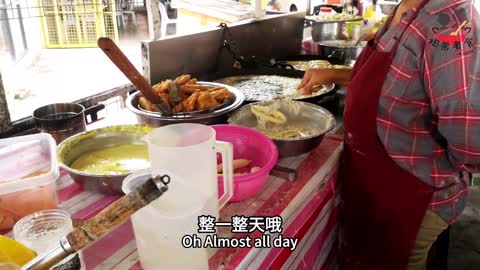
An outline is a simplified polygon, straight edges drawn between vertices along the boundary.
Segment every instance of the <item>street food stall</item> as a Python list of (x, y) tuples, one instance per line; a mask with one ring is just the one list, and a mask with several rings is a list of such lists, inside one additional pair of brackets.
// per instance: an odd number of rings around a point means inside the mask
[[(169, 269), (331, 269), (337, 265), (337, 237), (338, 199), (336, 194), (336, 178), (343, 141), (337, 133), (341, 130), (341, 96), (336, 85), (318, 86), (310, 96), (295, 91), (306, 69), (312, 67), (349, 68), (344, 57), (331, 64), (329, 56), (304, 57), (300, 55), (306, 13), (298, 12), (227, 25), (223, 24), (214, 30), (142, 43), (143, 75), (139, 74), (110, 39), (99, 39), (99, 47), (133, 83), (77, 102), (79, 106), (51, 105), (37, 109), (32, 118), (17, 123), (0, 141), (0, 228), (5, 237), (13, 238), (34, 251), (23, 262), (27, 270), (67, 263), (73, 269), (154, 269), (159, 266)], [(123, 109), (102, 117), (106, 100), (119, 99)], [(47, 238), (37, 232), (49, 222), (59, 225)], [(12, 167), (25, 169), (13, 173)], [(32, 184), (18, 183), (20, 178)]]

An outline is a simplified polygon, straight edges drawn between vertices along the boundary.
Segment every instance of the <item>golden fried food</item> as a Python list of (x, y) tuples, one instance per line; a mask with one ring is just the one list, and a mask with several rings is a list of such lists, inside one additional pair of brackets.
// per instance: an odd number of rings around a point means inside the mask
[(161, 82), (157, 84), (152, 87), (156, 93), (168, 93), (168, 84), (172, 82), (171, 80), (167, 80), (162, 82)]
[(158, 95), (164, 99), (171, 107), (174, 106), (174, 105), (170, 96), (168, 93), (159, 93)]
[(204, 85), (194, 84), (185, 84), (179, 86), (181, 92), (182, 91), (184, 93), (189, 94), (200, 91), (209, 91), (210, 89), (210, 87)]
[(193, 86), (185, 84), (186, 85), (181, 85), (180, 84), (179, 89), (182, 93), (190, 95), (196, 92), (198, 92), (201, 90)]
[(200, 97), (200, 93), (196, 92), (197, 93), (193, 93), (189, 98), (185, 100), (185, 109), (187, 112), (191, 112), (196, 110), (196, 106), (197, 102)]
[(196, 110), (196, 104), (200, 94), (201, 93), (197, 92), (195, 93), (194, 93), (189, 97), (181, 103), (177, 104), (174, 108), (173, 111), (176, 112), (191, 112)]
[[(252, 160), (244, 159), (236, 159), (234, 160), (233, 161), (233, 169), (235, 170), (244, 168), (248, 166), (252, 163)], [(217, 173), (222, 173), (223, 171), (223, 164), (221, 163), (217, 165)]]
[[(187, 74), (178, 77), (174, 80), (166, 80), (152, 86), (155, 92), (169, 104), (174, 113), (207, 110), (217, 107), (228, 99), (234, 97), (234, 94), (229, 91), (226, 87), (209, 86), (201, 84), (198, 84), (198, 80)], [(182, 102), (172, 100), (169, 89), (169, 84), (173, 82), (177, 84), (179, 90), (182, 96)], [(140, 97), (139, 102), (142, 109), (155, 112), (159, 111), (157, 107), (149, 102), (145, 97)]]
[(212, 88), (210, 87), (205, 85), (195, 84), (186, 84), (183, 86), (192, 87), (190, 88), (195, 88), (201, 91), (207, 91)]
[(150, 102), (144, 97), (143, 96), (139, 98), (139, 103), (142, 109), (149, 111), (156, 112), (158, 112), (159, 111), (157, 107)]
[(205, 110), (213, 108), (218, 106), (219, 104), (213, 97), (209, 92), (200, 92), (197, 102), (197, 110)]
[(250, 173), (254, 173), (261, 170), (261, 167), (255, 166), (257, 167), (252, 167), (250, 171)]
[(184, 105), (185, 102), (181, 102), (183, 103), (180, 103), (174, 106), (172, 110), (173, 113), (179, 113), (184, 111), (184, 107), (185, 103)]
[(227, 89), (224, 87), (214, 87), (207, 90), (210, 92), (212, 92), (224, 89)]
[(181, 85), (185, 84), (193, 77), (190, 75), (184, 75), (177, 77), (175, 80), (175, 82)]
[(222, 103), (226, 100), (234, 97), (233, 93), (229, 92), (226, 88), (223, 88), (223, 89), (211, 92), (209, 92), (214, 98), (217, 102)]

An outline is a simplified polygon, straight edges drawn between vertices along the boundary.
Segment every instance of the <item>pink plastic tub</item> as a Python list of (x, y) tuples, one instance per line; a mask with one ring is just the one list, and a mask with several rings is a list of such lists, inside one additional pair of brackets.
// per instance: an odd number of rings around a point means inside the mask
[[(244, 169), (244, 172), (249, 172), (252, 167), (262, 167), (259, 171), (247, 175), (234, 177), (234, 192), (230, 202), (236, 202), (244, 200), (254, 196), (262, 189), (269, 176), (269, 173), (278, 161), (278, 152), (276, 146), (271, 139), (258, 131), (253, 129), (234, 125), (216, 125), (212, 126), (216, 132), (216, 140), (221, 141), (228, 142), (233, 144), (234, 155), (234, 159), (248, 159), (253, 161), (249, 167)], [(223, 176), (218, 176), (219, 195), (223, 195)], [(236, 172), (243, 172), (238, 170)]]

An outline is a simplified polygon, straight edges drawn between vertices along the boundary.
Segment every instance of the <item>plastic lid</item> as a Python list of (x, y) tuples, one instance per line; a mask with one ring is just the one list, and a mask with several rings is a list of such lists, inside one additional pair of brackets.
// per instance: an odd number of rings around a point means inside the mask
[(122, 190), (125, 194), (129, 194), (131, 192), (138, 186), (142, 184), (152, 177), (152, 173), (150, 169), (146, 169), (144, 170), (138, 171), (133, 173), (129, 175), (123, 180), (122, 185)]

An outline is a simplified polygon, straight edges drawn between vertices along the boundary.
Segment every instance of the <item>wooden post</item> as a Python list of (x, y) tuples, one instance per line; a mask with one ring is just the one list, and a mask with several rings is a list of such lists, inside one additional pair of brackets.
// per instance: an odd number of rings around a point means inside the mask
[(156, 40), (160, 39), (161, 35), (161, 21), (159, 7), (159, 1), (161, 0), (146, 0), (147, 17), (148, 19), (149, 34), (150, 40)]
[(7, 103), (5, 91), (2, 80), (1, 73), (0, 76), (0, 134), (9, 131), (11, 128), (11, 121)]

